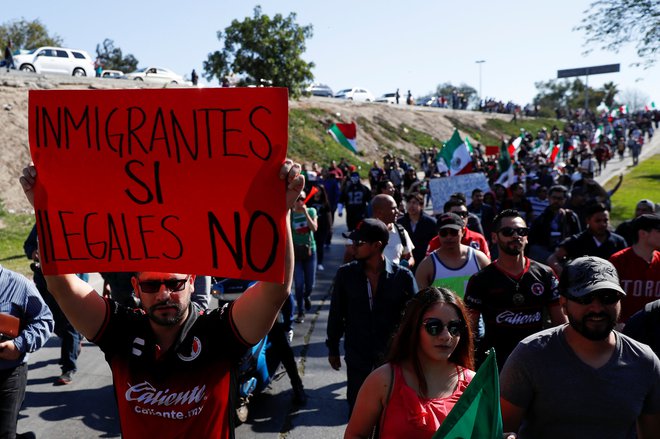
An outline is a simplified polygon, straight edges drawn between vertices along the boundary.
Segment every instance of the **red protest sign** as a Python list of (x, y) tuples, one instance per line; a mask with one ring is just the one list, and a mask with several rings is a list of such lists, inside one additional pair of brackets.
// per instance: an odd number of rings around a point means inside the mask
[(288, 117), (287, 89), (276, 88), (218, 89), (70, 90), (29, 91), (29, 143), (38, 178), (35, 190), (35, 207), (42, 268), (45, 274), (109, 271), (157, 271), (211, 275), (258, 280), (282, 281), (284, 261), (285, 203), (285, 182), (279, 179), (279, 171), (286, 154)]

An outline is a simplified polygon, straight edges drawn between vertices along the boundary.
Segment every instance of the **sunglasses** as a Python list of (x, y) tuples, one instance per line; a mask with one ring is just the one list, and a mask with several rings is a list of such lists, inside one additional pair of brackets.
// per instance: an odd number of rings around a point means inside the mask
[(516, 234), (521, 237), (527, 236), (529, 233), (529, 228), (525, 227), (520, 227), (516, 228), (512, 227), (503, 227), (498, 230), (498, 234), (499, 233), (506, 237), (511, 237), (515, 235), (513, 234)]
[(434, 318), (430, 318), (423, 321), (422, 323), (427, 333), (432, 336), (436, 336), (441, 334), (445, 327), (446, 327), (449, 334), (453, 337), (459, 336), (463, 332), (465, 328), (464, 322), (457, 320), (453, 320), (449, 322), (445, 325), (440, 319)]
[(438, 234), (442, 237), (446, 237), (450, 235), (456, 237), (454, 236), (458, 236), (459, 231), (455, 229), (446, 228), (438, 231)]
[(190, 277), (190, 275), (184, 279), (177, 279), (155, 280), (148, 280), (139, 282), (140, 289), (144, 293), (156, 293), (160, 291), (161, 285), (164, 285), (166, 289), (172, 292), (178, 292), (183, 290)]
[(596, 298), (604, 305), (612, 305), (617, 303), (621, 299), (621, 295), (615, 291), (606, 291), (604, 292), (596, 292), (585, 295), (580, 297), (576, 297), (567, 295), (567, 299), (582, 305), (588, 305), (592, 303)]
[(469, 214), (469, 212), (467, 211), (455, 211), (457, 212), (452, 212), (459, 216), (463, 218), (467, 218)]

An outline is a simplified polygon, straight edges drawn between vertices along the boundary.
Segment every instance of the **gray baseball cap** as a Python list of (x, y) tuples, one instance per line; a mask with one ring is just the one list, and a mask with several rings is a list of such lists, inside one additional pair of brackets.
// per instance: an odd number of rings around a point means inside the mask
[(581, 297), (600, 290), (613, 290), (624, 296), (627, 295), (620, 285), (618, 274), (615, 267), (608, 261), (594, 256), (587, 256), (578, 258), (569, 262), (564, 268), (560, 277), (559, 286), (560, 294), (571, 297)]

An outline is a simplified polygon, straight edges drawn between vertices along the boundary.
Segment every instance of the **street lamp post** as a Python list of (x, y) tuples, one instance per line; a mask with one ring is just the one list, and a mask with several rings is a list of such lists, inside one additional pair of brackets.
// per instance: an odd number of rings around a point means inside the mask
[(481, 106), (482, 94), (482, 64), (485, 63), (485, 60), (479, 60), (475, 61), (479, 66), (479, 103)]

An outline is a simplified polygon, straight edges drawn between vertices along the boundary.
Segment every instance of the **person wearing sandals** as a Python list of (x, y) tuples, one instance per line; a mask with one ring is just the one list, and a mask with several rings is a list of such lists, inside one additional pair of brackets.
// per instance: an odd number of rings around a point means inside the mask
[(430, 287), (420, 291), (407, 305), (401, 324), (392, 341), (386, 363), (369, 375), (359, 391), (355, 407), (343, 438), (369, 438), (377, 428), (380, 439), (390, 438), (425, 439), (433, 436), (474, 376), (473, 343), (471, 329), (466, 308), (462, 300), (450, 290), (445, 288)]

